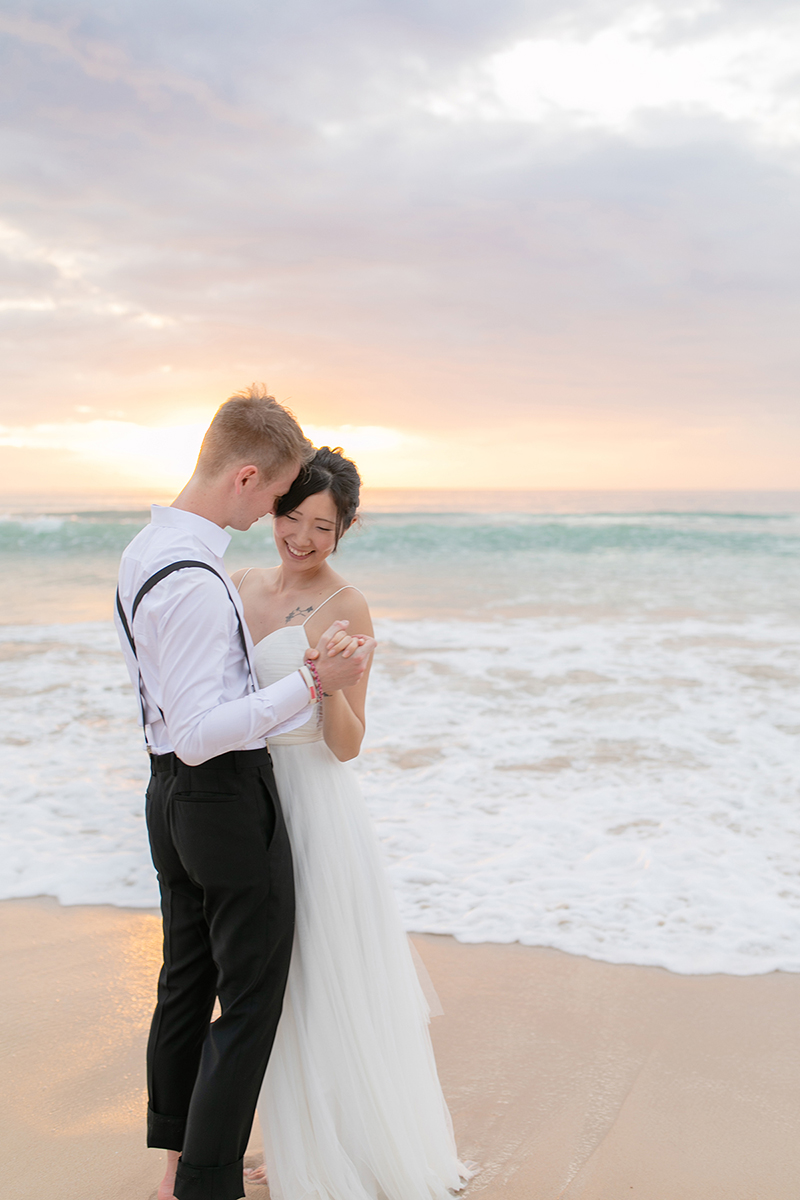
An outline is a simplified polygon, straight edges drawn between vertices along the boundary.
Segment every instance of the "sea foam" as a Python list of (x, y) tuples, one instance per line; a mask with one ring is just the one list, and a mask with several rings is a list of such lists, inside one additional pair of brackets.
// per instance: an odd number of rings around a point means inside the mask
[[(800, 969), (800, 630), (795, 622), (765, 615), (713, 620), (686, 616), (585, 620), (577, 614), (498, 620), (382, 620), (378, 628), (381, 645), (373, 674), (365, 751), (356, 764), (407, 929), (452, 934), (464, 941), (522, 941), (616, 962), (655, 964), (680, 972), (748, 974)], [(0, 896), (52, 894), (65, 903), (157, 904), (157, 887), (146, 844), (142, 802), (147, 770), (133, 695), (110, 623), (0, 628), (0, 715), (4, 770), (0, 793), (0, 830), (6, 843), (0, 870)]]

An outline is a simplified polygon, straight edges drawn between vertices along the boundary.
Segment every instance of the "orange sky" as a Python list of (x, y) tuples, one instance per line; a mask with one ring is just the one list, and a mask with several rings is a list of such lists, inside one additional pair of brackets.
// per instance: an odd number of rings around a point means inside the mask
[(190, 469), (204, 425), (228, 393), (262, 379), (319, 441), (341, 442), (371, 486), (510, 488), (800, 488), (798, 305), (800, 286), (800, 93), (791, 53), (800, 33), (800, 18), (776, 0), (746, 9), (733, 0), (705, 3), (517, 3), (404, 6), (381, 0), (369, 15), (320, 3), (256, 11), (242, 0), (195, 9), (92, 0), (68, 18), (46, 17), (26, 3), (0, 19), (5, 62), (4, 178), (0, 191), (0, 493), (106, 492), (119, 486), (177, 490)]
[[(369, 426), (305, 424), (314, 443), (340, 445), (358, 464), (365, 483), (369, 487), (509, 488), (682, 489), (791, 488), (800, 485), (795, 447), (787, 446), (782, 454), (765, 438), (759, 447), (746, 429), (682, 428), (666, 423), (592, 421), (587, 419), (570, 421), (540, 421), (511, 426), (505, 424), (448, 433)], [(3, 495), (103, 493), (151, 488), (163, 495), (177, 491), (191, 472), (205, 422), (150, 426), (118, 421), (91, 420), (77, 425), (38, 426), (22, 430), (19, 439), (38, 444), (0, 447), (0, 473)]]

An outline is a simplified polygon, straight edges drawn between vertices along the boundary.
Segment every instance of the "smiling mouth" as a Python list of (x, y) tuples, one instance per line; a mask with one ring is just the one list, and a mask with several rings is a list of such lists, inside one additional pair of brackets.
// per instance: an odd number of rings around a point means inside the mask
[(303, 559), (307, 557), (313, 553), (313, 549), (306, 552), (300, 552), (296, 551), (285, 541), (285, 546), (292, 557), (299, 559)]

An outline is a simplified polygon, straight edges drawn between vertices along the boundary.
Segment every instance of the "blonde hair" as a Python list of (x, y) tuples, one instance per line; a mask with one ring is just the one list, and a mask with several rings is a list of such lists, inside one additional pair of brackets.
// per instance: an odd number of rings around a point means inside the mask
[(273, 479), (284, 469), (295, 463), (302, 466), (314, 456), (314, 447), (304, 435), (292, 413), (268, 394), (264, 384), (255, 384), (229, 397), (218, 409), (204, 437), (197, 462), (197, 471), (210, 480), (235, 464), (256, 466), (263, 482)]

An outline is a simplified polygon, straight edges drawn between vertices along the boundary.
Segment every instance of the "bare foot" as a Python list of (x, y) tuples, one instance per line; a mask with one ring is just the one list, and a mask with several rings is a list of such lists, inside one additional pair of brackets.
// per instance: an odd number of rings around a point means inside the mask
[(167, 1165), (165, 1175), (157, 1191), (157, 1200), (176, 1200), (174, 1193), (174, 1186), (176, 1175), (177, 1167), (180, 1155), (177, 1151), (167, 1150)]
[(268, 1181), (265, 1167), (263, 1165), (256, 1168), (251, 1168), (245, 1169), (243, 1173), (246, 1182), (253, 1184), (259, 1184), (266, 1185)]

